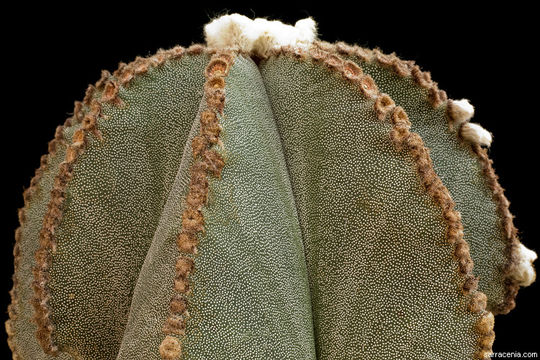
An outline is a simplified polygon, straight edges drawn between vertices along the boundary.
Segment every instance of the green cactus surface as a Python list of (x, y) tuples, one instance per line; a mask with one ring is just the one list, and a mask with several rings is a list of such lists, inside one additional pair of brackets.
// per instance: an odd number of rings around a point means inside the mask
[[(131, 359), (484, 359), (492, 351), (494, 316), (511, 311), (518, 288), (534, 282), (533, 254), (519, 243), (505, 196), (484, 147), (492, 140), (488, 132), (469, 121), (473, 114), (465, 103), (451, 100), (414, 62), (343, 43), (331, 44), (308, 38), (311, 19), (299, 21), (295, 27), (275, 23), (258, 38), (249, 29), (250, 20), (235, 14), (215, 20), (206, 28), (207, 44), (173, 48), (120, 66), (113, 74), (104, 70), (101, 78), (75, 106), (74, 115), (60, 126), (24, 196), (25, 206), (19, 211), (20, 227), (16, 230), (14, 283), (6, 328), (13, 359)], [(290, 31), (297, 43), (280, 43), (279, 34)]]

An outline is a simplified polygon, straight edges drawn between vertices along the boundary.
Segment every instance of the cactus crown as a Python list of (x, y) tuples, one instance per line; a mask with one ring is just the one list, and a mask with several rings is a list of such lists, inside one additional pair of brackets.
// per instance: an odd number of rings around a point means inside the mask
[(260, 359), (443, 358), (447, 359), (486, 358), (494, 339), (494, 315), (511, 311), (519, 287), (530, 285), (535, 277), (532, 264), (537, 255), (519, 242), (507, 201), (487, 154), (493, 136), (478, 124), (470, 122), (475, 110), (467, 100), (450, 100), (431, 78), (410, 60), (342, 43), (331, 44), (318, 40), (314, 19), (299, 20), (294, 26), (232, 14), (214, 20), (205, 27), (206, 46), (177, 47), (121, 66), (112, 74), (104, 70), (101, 79), (87, 91), (84, 101), (75, 103), (74, 116), (58, 129), (24, 197), (25, 205), (19, 212), (21, 226), (16, 230), (14, 287), (6, 327), (14, 359), (158, 359)]

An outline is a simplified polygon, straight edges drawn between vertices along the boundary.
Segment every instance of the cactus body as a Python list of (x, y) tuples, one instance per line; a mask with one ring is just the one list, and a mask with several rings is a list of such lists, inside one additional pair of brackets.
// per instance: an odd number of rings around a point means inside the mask
[(298, 22), (295, 28), (231, 15), (207, 25), (207, 47), (175, 48), (123, 65), (113, 74), (106, 72), (76, 108), (73, 117), (58, 129), (50, 151), (25, 194), (25, 206), (20, 212), (21, 227), (16, 231), (14, 288), (6, 326), (14, 359), (388, 359), (480, 359), (490, 352), (493, 341), (493, 315), (510, 311), (518, 288), (533, 281), (534, 272), (519, 243), (507, 203), (483, 146), (491, 141), (490, 135), (469, 124), (470, 108), (450, 100), (414, 63), (344, 44), (313, 43), (313, 20)]

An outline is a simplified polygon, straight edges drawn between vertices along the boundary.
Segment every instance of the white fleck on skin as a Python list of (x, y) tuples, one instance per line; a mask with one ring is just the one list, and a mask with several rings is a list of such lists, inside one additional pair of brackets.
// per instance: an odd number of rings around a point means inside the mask
[(533, 266), (533, 262), (537, 259), (537, 254), (520, 243), (517, 252), (519, 258), (519, 262), (512, 273), (512, 277), (518, 282), (520, 286), (528, 286), (532, 284), (535, 280), (536, 276), (535, 270)]
[(475, 123), (464, 123), (461, 127), (460, 132), (463, 139), (473, 144), (477, 144), (483, 146), (490, 146), (492, 141), (492, 134), (480, 125)]
[(312, 18), (308, 18), (297, 21), (294, 26), (285, 24), (279, 21), (269, 21), (263, 18), (259, 18), (252, 20), (245, 16), (238, 14), (231, 14), (215, 19), (204, 27), (204, 31), (207, 44), (211, 47), (223, 49), (230, 48), (236, 48), (242, 51), (258, 55), (264, 56), (268, 55), (271, 50), (285, 46), (289, 46), (303, 48), (308, 48), (317, 37), (316, 24)]

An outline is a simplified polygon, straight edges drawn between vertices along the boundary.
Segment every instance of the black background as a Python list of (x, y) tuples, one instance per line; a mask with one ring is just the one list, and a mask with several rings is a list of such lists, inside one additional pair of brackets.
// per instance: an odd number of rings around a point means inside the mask
[[(454, 99), (469, 98), (476, 108), (475, 119), (494, 134), (494, 142), (489, 152), (516, 217), (515, 222), (525, 244), (538, 252), (540, 248), (536, 242), (539, 234), (536, 207), (538, 203), (536, 170), (538, 133), (537, 85), (538, 81), (537, 59), (532, 53), (536, 44), (537, 21), (531, 9), (512, 3), (475, 9), (470, 4), (444, 2), (421, 6), (406, 2), (400, 6), (387, 2), (366, 6), (357, 2), (352, 4), (336, 1), (316, 6), (310, 5), (281, 7), (276, 4), (235, 7), (214, 6), (202, 1), (199, 8), (185, 8), (154, 2), (118, 6), (102, 3), (86, 3), (85, 7), (19, 4), (3, 13), (3, 114), (2, 118), (4, 159), (7, 163), (4, 173), (4, 206), (2, 246), (0, 306), (4, 322), (11, 286), (13, 233), (17, 225), (17, 209), (23, 205), (22, 193), (39, 165), (39, 157), (47, 151), (47, 143), (53, 136), (55, 128), (73, 111), (73, 100), (82, 100), (87, 84), (96, 82), (102, 69), (115, 70), (119, 61), (129, 62), (139, 55), (148, 56), (160, 48), (203, 42), (202, 27), (213, 17), (226, 13), (238, 12), (251, 17), (267, 17), (289, 23), (311, 15), (318, 22), (320, 38), (327, 41), (344, 41), (368, 47), (380, 47), (386, 54), (395, 51), (401, 58), (414, 60), (425, 70), (431, 71), (433, 79)], [(508, 315), (497, 317), (495, 351), (540, 351), (538, 331), (538, 283), (520, 291), (517, 300), (517, 308)], [(3, 331), (0, 342), (9, 359)]]

